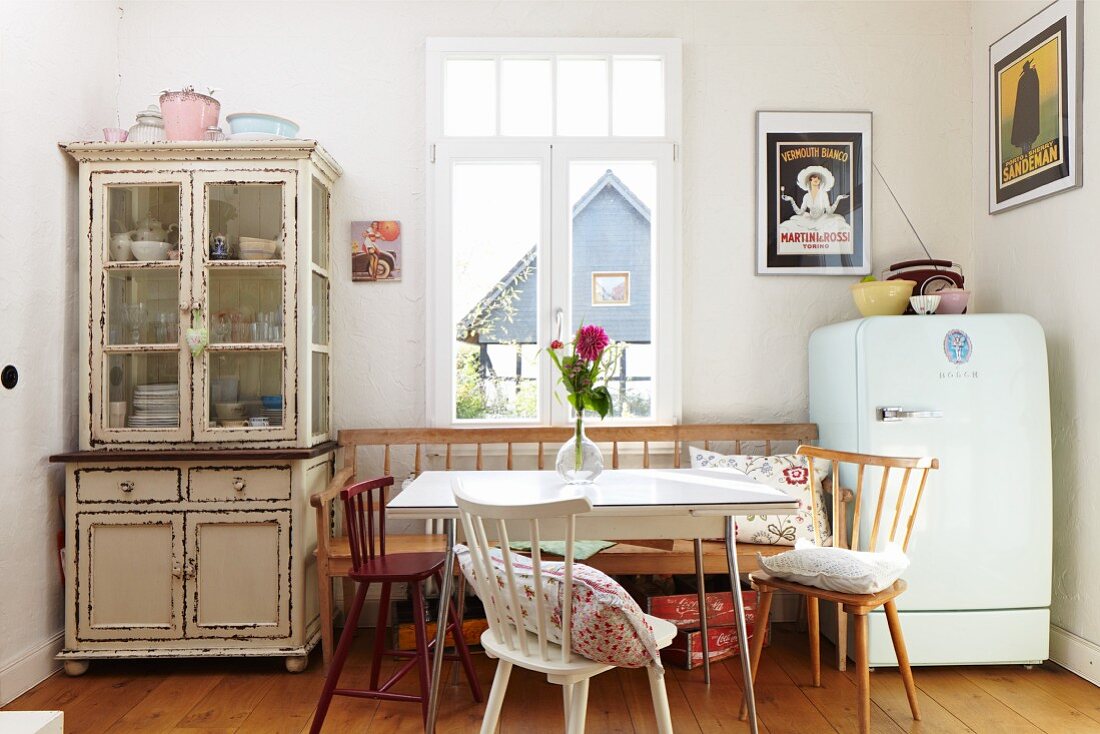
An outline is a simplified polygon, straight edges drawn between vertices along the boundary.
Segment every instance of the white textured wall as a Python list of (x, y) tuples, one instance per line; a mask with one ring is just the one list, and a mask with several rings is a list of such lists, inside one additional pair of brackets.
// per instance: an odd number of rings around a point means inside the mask
[[(50, 452), (75, 447), (76, 373), (75, 240), (75, 170), (54, 146), (59, 139), (92, 138), (113, 118), (116, 68), (120, 70), (123, 126), (163, 88), (192, 82), (223, 87), (224, 112), (254, 109), (286, 114), (329, 148), (348, 172), (338, 187), (334, 226), (341, 241), (351, 220), (383, 215), (403, 219), (408, 262), (401, 284), (351, 284), (348, 257), (336, 257), (334, 291), (337, 426), (410, 425), (424, 423), (425, 216), (424, 39), (430, 36), (673, 36), (684, 40), (683, 242), (684, 246), (684, 417), (693, 420), (797, 420), (806, 416), (806, 340), (813, 327), (856, 315), (847, 290), (852, 278), (754, 276), (754, 112), (759, 109), (868, 109), (874, 111), (875, 156), (936, 255), (971, 264), (971, 107), (969, 5), (962, 3), (391, 2), (387, 3), (123, 3), (5, 3), (0, 16), (0, 216), (0, 361), (17, 363), (24, 374), (18, 390), (0, 394), (0, 672), (60, 630), (60, 596), (53, 551), (61, 473), (43, 462)], [(874, 267), (919, 255), (900, 215), (875, 183)], [(117, 4), (126, 11), (116, 42)]]
[(993, 216), (987, 214), (988, 87), (987, 46), (1045, 6), (1046, 2), (1008, 2), (997, 4), (976, 3), (973, 8), (973, 151), (974, 270), (972, 281), (983, 310), (1025, 312), (1037, 318), (1046, 330), (1050, 367), (1054, 478), (1054, 567), (1052, 624), (1100, 645), (1100, 545), (1094, 525), (1100, 510), (1100, 455), (1095, 447), (1100, 446), (1100, 389), (1095, 362), (1100, 356), (1100, 323), (1096, 318), (1096, 267), (1099, 260), (1093, 223), (1096, 213), (1096, 183), (1100, 162), (1100, 135), (1097, 126), (1096, 102), (1100, 97), (1100, 75), (1095, 73), (1100, 47), (1100, 7), (1087, 3), (1084, 15), (1085, 58), (1084, 89), (1084, 187)]
[(92, 137), (97, 129), (114, 124), (114, 83), (116, 10), (110, 2), (64, 3), (6, 2), (0, 12), (0, 209), (0, 364), (14, 363), (20, 370), (21, 380), (14, 391), (0, 390), (0, 647), (0, 704), (37, 681), (24, 676), (40, 674), (51, 650), (34, 653), (61, 631), (61, 588), (54, 537), (61, 524), (57, 498), (63, 494), (63, 471), (46, 463), (48, 454), (75, 448), (77, 395), (76, 268), (76, 168), (57, 147), (57, 141)]
[[(672, 36), (684, 41), (683, 249), (684, 253), (684, 418), (695, 420), (805, 419), (806, 413), (806, 340), (813, 327), (856, 315), (847, 290), (853, 278), (754, 276), (754, 112), (759, 109), (868, 109), (874, 111), (875, 157), (937, 255), (970, 263), (970, 70), (968, 6), (962, 3), (852, 3), (496, 2), (259, 4), (223, 2), (216, 5), (127, 3), (122, 40), (123, 110), (139, 110), (164, 86), (192, 82), (222, 87), (223, 112), (255, 109), (285, 114), (301, 123), (303, 135), (320, 139), (347, 170), (337, 194), (334, 227), (341, 243), (351, 220), (384, 215), (403, 220), (407, 264), (400, 284), (351, 284), (349, 256), (336, 257), (334, 290), (336, 426), (416, 425), (424, 422), (425, 215), (424, 38), (433, 36)], [(896, 209), (875, 184), (874, 266), (920, 255)]]

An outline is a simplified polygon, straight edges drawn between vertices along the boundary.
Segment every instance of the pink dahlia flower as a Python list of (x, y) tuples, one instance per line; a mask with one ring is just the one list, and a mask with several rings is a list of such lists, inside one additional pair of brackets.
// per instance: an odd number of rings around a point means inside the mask
[(575, 344), (575, 350), (578, 356), (587, 361), (593, 362), (599, 360), (602, 353), (610, 343), (610, 339), (603, 328), (593, 325), (581, 327), (577, 334)]

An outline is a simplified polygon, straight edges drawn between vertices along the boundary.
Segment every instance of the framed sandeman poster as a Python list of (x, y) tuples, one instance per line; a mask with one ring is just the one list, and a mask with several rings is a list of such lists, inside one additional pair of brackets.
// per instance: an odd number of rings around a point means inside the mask
[(871, 221), (871, 112), (780, 112), (760, 111), (757, 122), (757, 274), (798, 274), (865, 275), (870, 273)]
[(990, 92), (989, 210), (992, 214), (1081, 185), (1082, 7), (1080, 0), (1058, 0), (991, 45), (989, 50)]

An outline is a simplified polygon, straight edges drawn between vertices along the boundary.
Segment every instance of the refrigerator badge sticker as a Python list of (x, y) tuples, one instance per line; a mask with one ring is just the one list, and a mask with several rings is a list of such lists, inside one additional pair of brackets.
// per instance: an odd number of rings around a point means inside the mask
[(963, 331), (956, 329), (952, 329), (946, 334), (944, 342), (944, 348), (945, 354), (949, 362), (954, 365), (961, 365), (966, 363), (970, 360), (972, 353), (972, 345), (970, 337)]

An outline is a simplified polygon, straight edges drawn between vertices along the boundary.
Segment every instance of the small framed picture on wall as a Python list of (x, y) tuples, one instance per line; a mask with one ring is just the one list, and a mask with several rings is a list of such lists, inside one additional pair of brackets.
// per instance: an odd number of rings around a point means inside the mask
[(870, 112), (784, 112), (760, 111), (757, 118), (757, 274), (865, 275), (870, 273), (871, 223), (871, 140), (872, 116)]
[(1078, 0), (1058, 0), (991, 45), (989, 49), (990, 87), (989, 136), (989, 212), (993, 214), (1082, 185), (1081, 163), (1082, 107), (1082, 3)]
[(401, 280), (402, 260), (401, 223), (396, 220), (367, 220), (351, 222), (352, 250), (352, 281), (397, 281)]

